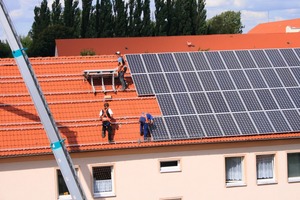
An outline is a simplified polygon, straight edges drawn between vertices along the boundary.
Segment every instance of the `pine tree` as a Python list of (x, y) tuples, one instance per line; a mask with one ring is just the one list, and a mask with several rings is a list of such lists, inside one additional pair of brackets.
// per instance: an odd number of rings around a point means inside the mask
[(85, 35), (90, 35), (89, 30), (89, 24), (91, 15), (92, 7), (92, 1), (94, 0), (82, 0), (82, 12), (81, 29), (81, 37), (84, 38), (87, 36)]
[(57, 0), (53, 1), (52, 5), (51, 20), (51, 24), (54, 25), (62, 25), (62, 7), (60, 1), (61, 0)]
[(80, 34), (80, 9), (78, 8), (79, 2), (80, 1), (76, 0), (73, 3), (73, 0), (65, 0), (65, 7), (63, 13), (63, 18), (64, 26), (72, 28), (75, 33), (76, 34), (74, 35), (78, 37)]
[(205, 0), (198, 0), (197, 7), (197, 16), (196, 33), (197, 35), (202, 34), (207, 34), (207, 28), (206, 17)]
[(112, 4), (110, 0), (101, 0), (101, 3), (99, 7), (99, 10), (95, 11), (99, 14), (99, 19), (98, 17), (99, 23), (99, 27), (97, 33), (97, 37), (112, 37), (113, 35), (113, 21), (112, 8)]
[(134, 36), (134, 19), (133, 15), (135, 6), (135, 0), (129, 0), (129, 1), (126, 6), (128, 13), (128, 17), (127, 21), (128, 19), (127, 31), (126, 35), (129, 36)]
[(116, 37), (125, 37), (127, 32), (127, 13), (125, 8), (125, 4), (123, 0), (115, 0), (114, 9), (114, 33)]
[(153, 32), (151, 24), (153, 23), (151, 23), (150, 14), (150, 0), (144, 0), (143, 9), (143, 15), (142, 28), (142, 32), (141, 30), (142, 34), (140, 35), (145, 36), (151, 36)]
[(50, 24), (50, 11), (47, 5), (48, 4), (47, 0), (43, 0), (41, 3), (41, 6), (39, 7), (36, 6), (34, 9), (34, 21), (32, 27), (32, 36), (33, 40), (37, 39), (39, 35), (39, 33), (49, 26)]

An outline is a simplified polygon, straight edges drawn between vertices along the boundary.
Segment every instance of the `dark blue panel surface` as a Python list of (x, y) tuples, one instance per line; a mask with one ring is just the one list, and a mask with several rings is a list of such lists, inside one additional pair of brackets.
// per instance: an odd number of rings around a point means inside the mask
[(230, 74), (226, 71), (216, 71), (212, 72), (214, 73), (217, 80), (222, 91), (223, 90), (234, 90), (236, 89), (234, 84), (232, 80), (231, 79)]
[(278, 132), (289, 132), (292, 130), (290, 129), (288, 124), (284, 118), (283, 114), (279, 111), (267, 111), (267, 114), (277, 133)]
[(255, 127), (251, 119), (247, 113), (233, 113), (236, 123), (237, 121), (238, 127), (239, 127), (242, 134), (254, 134), (258, 132)]
[(162, 112), (164, 116), (171, 115), (178, 115), (178, 114), (175, 103), (174, 102), (171, 94), (163, 94), (161, 95), (157, 95), (158, 102)]
[(256, 62), (257, 66), (260, 68), (267, 68), (272, 67), (272, 66), (266, 55), (263, 50), (250, 50), (250, 52)]
[(294, 68), (291, 68), (291, 70), (295, 78), (297, 79), (298, 85), (300, 85), (300, 68), (298, 67)]
[(293, 87), (298, 86), (298, 83), (291, 72), (289, 68), (277, 68), (276, 71), (282, 82), (285, 87)]
[(129, 67), (130, 69), (131, 74), (140, 73), (146, 73), (146, 70), (145, 69), (140, 55), (126, 55), (126, 59)]
[(196, 111), (195, 111), (191, 100), (188, 93), (182, 93), (178, 94), (173, 94), (175, 101), (178, 107), (179, 111), (181, 115), (190, 114), (196, 114)]
[(208, 64), (207, 60), (206, 60), (203, 52), (192, 52), (190, 53), (189, 53), (193, 63), (194, 63), (195, 69), (199, 71), (208, 70), (210, 70), (209, 64)]
[(231, 112), (241, 112), (246, 111), (246, 108), (245, 108), (241, 99), (237, 91), (227, 91), (223, 92), (223, 93), (229, 107)]
[(265, 113), (266, 112), (251, 112), (250, 115), (260, 134), (261, 133), (273, 133), (275, 131), (272, 126)]
[(190, 138), (200, 138), (205, 137), (205, 133), (197, 116), (195, 115), (189, 115), (187, 116), (182, 116), (183, 123), (185, 124), (187, 132)]
[(257, 95), (265, 111), (266, 110), (271, 110), (278, 109), (278, 107), (271, 93), (268, 89), (264, 89), (262, 90), (255, 90), (255, 92)]
[(288, 65), (291, 66), (300, 66), (300, 61), (294, 52), (293, 49), (282, 49), (278, 50), (280, 51)]
[(283, 113), (286, 118), (292, 129), (292, 131), (299, 131), (300, 129), (300, 116), (298, 112), (296, 111), (298, 110), (283, 110)]
[(180, 75), (179, 73), (167, 73), (165, 74), (170, 87), (172, 92), (174, 93), (179, 92), (186, 92), (185, 84), (184, 84), (183, 80)]
[(210, 107), (209, 103), (204, 93), (192, 93), (190, 94), (192, 99), (192, 100), (194, 104), (198, 114), (207, 113), (212, 113), (212, 111)]
[(234, 51), (220, 51), (221, 56), (222, 56), (225, 63), (228, 69), (241, 69), (241, 65), (238, 60), (236, 56), (235, 55)]
[(219, 88), (215, 79), (212, 72), (208, 71), (206, 72), (198, 72), (199, 77), (201, 81), (205, 91), (212, 91), (219, 90)]
[(184, 72), (183, 71), (182, 76), (186, 84), (188, 91), (190, 92), (203, 91), (203, 89), (201, 85), (201, 83), (196, 73), (197, 72)]
[(285, 62), (278, 49), (267, 49), (269, 50), (265, 50), (265, 51), (267, 55), (274, 67), (284, 67), (288, 65)]
[(160, 117), (156, 117), (155, 120), (155, 122), (152, 128), (152, 130), (151, 135), (154, 141), (169, 140), (170, 138), (167, 131), (165, 127), (166, 127), (166, 126), (162, 118)]
[(178, 66), (181, 72), (182, 71), (193, 71), (195, 70), (189, 57), (187, 53), (174, 53), (174, 56), (177, 62)]
[(247, 79), (246, 75), (245, 75), (243, 70), (231, 70), (230, 73), (232, 77), (233, 81), (234, 79), (235, 84), (238, 89), (250, 89), (251, 87), (251, 86), (248, 80)]
[(218, 52), (204, 52), (207, 58), (212, 70), (215, 70), (226, 69), (224, 64), (221, 58), (221, 57)]
[(208, 98), (210, 102), (215, 113), (218, 113), (229, 112), (229, 110), (223, 97), (221, 92), (211, 92), (207, 93)]
[(257, 68), (257, 67), (254, 61), (251, 56), (249, 51), (245, 50), (240, 50), (242, 51), (238, 50), (240, 51), (235, 51), (236, 54), (243, 67), (243, 68), (247, 69), (248, 68)]
[(249, 90), (245, 90), (243, 91), (239, 91), (240, 94), (246, 106), (249, 111), (253, 111), (262, 110), (262, 108), (259, 101), (258, 100), (254, 92), (255, 91)]
[(221, 129), (220, 128), (216, 119), (214, 115), (200, 115), (200, 120), (203, 125), (204, 129), (206, 133), (207, 137), (220, 137), (224, 136)]
[(245, 70), (245, 72), (254, 89), (257, 88), (267, 88), (267, 85), (264, 80), (259, 70), (257, 69), (252, 69), (248, 70)]
[(238, 128), (231, 114), (218, 114), (216, 115), (220, 125), (223, 131), (226, 136), (239, 135), (240, 135), (239, 129)]
[(172, 54), (171, 53), (168, 53), (164, 54), (158, 54), (159, 60), (160, 58), (161, 65), (163, 69), (164, 72), (173, 72), (178, 71), (178, 69)]
[(289, 94), (297, 108), (300, 108), (300, 89), (299, 87), (297, 88), (287, 88), (287, 90)]
[(183, 125), (182, 121), (179, 116), (175, 117), (175, 116), (173, 117), (165, 117), (165, 122), (168, 128), (171, 139), (186, 139), (188, 138)]
[(138, 95), (152, 95), (155, 93), (152, 91), (151, 84), (151, 83), (148, 78), (147, 74), (133, 74), (132, 77), (135, 84), (135, 85)]
[(285, 89), (281, 88), (277, 89), (271, 89), (271, 91), (274, 97), (278, 104), (280, 109), (286, 109), (292, 108), (296, 107), (294, 106), (292, 101), (288, 95)]
[(282, 87), (282, 85), (279, 78), (278, 77), (274, 69), (261, 69), (261, 72), (269, 87)]
[(170, 91), (168, 87), (167, 83), (165, 79), (164, 74), (149, 74), (150, 79), (153, 86), (154, 91), (156, 94), (165, 93), (169, 93)]
[(142, 54), (142, 57), (144, 61), (144, 63), (148, 72), (148, 73), (157, 72), (162, 72), (162, 69), (161, 68), (157, 57), (156, 54)]

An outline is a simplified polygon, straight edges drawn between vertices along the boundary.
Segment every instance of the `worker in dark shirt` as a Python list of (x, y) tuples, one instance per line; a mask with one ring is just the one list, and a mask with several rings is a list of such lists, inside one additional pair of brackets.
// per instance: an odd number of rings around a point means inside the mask
[(148, 141), (148, 140), (151, 136), (151, 128), (154, 122), (154, 120), (153, 116), (149, 113), (142, 113), (140, 119), (139, 118), (140, 128), (140, 135), (143, 136), (144, 136), (144, 141)]

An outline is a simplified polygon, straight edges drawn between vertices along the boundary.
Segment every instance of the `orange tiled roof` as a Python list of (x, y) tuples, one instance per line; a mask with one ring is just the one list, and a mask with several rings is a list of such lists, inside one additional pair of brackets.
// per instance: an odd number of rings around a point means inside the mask
[(254, 49), (277, 48), (292, 48), (300, 46), (299, 33), (270, 33), (266, 34), (233, 34), (215, 35), (181, 36), (148, 37), (137, 37), (115, 38), (102, 38), (80, 39), (60, 39), (56, 40), (56, 47), (58, 56), (79, 56), (81, 51), (85, 49), (92, 49), (98, 55), (110, 55), (117, 51), (121, 51), (123, 54), (140, 53), (174, 52), (186, 52), (206, 50), (223, 50)]
[(259, 24), (253, 28), (247, 33), (249, 34), (262, 33), (266, 34), (267, 33), (285, 33), (286, 31), (286, 27), (288, 26), (293, 27), (300, 28), (300, 18), (296, 18), (298, 19), (285, 20), (272, 22), (263, 23)]
[[(110, 92), (106, 95), (111, 95), (110, 106), (114, 112), (115, 122), (114, 121), (115, 144), (109, 144), (106, 138), (101, 138), (101, 123), (98, 117), (99, 112), (103, 105), (105, 94), (102, 93), (100, 87), (96, 85), (97, 94), (93, 93), (90, 83), (83, 78), (83, 70), (104, 69), (111, 69), (116, 67), (116, 58), (113, 54), (112, 56), (70, 57), (32, 58), (30, 60), (38, 80), (60, 132), (61, 136), (66, 139), (65, 143), (68, 149), (72, 152), (145, 147), (156, 147), (160, 146), (194, 144), (261, 140), (278, 139), (299, 138), (300, 133), (277, 134), (233, 137), (195, 139), (174, 141), (154, 142), (140, 142), (138, 118), (141, 112), (146, 111), (151, 113), (155, 116), (162, 116), (155, 96), (142, 97), (138, 97), (135, 90), (135, 86), (132, 81), (129, 72), (126, 76), (129, 83), (129, 90), (125, 92)], [(0, 98), (0, 157), (26, 156), (30, 155), (51, 154), (50, 144), (28, 92), (21, 77), (14, 59), (0, 59), (0, 69), (1, 73), (0, 82), (1, 91)]]

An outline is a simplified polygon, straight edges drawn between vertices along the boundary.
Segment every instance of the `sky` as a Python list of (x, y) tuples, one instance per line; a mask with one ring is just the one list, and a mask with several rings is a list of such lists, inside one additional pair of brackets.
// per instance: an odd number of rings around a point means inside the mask
[[(211, 18), (226, 11), (230, 11), (241, 12), (241, 18), (242, 24), (246, 27), (243, 29), (243, 33), (246, 33), (250, 30), (257, 25), (261, 23), (271, 22), (291, 19), (300, 18), (300, 1), (298, 0), (229, 0), (206, 0), (207, 19)], [(11, 19), (16, 30), (18, 35), (26, 36), (31, 28), (34, 18), (34, 6), (40, 6), (42, 0), (2, 0), (6, 6)], [(1, 24), (0, 29), (0, 40), (4, 40), (6, 38), (5, 33)], [(48, 0), (48, 4), (51, 9), (52, 0)], [(151, 7), (155, 8), (154, 7), (154, 0), (151, 0)], [(61, 0), (63, 5), (64, 0)], [(96, 1), (94, 0), (94, 5)]]

